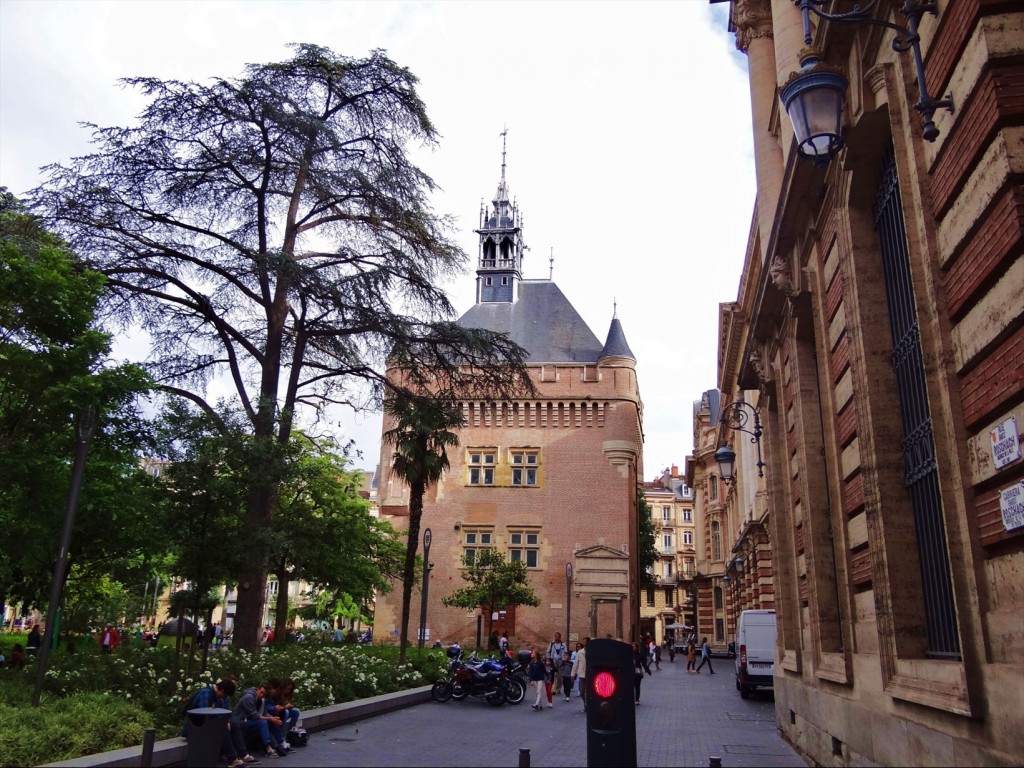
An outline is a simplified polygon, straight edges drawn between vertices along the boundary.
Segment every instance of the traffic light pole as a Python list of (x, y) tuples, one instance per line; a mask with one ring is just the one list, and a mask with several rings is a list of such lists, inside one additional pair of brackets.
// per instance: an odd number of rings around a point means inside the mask
[(608, 639), (595, 639), (588, 642), (586, 648), (587, 721), (587, 768), (609, 768), (625, 766), (633, 768), (637, 765), (635, 706), (633, 695), (634, 683), (633, 653), (630, 644)]

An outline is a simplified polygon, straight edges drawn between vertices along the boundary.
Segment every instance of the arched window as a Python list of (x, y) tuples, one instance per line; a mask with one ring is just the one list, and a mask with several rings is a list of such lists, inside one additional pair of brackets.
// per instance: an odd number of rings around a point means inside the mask
[(716, 501), (718, 498), (718, 477), (715, 475), (709, 475), (709, 493), (711, 501)]
[(721, 541), (720, 524), (716, 521), (712, 522), (711, 529), (712, 559), (717, 561), (722, 559), (721, 548)]

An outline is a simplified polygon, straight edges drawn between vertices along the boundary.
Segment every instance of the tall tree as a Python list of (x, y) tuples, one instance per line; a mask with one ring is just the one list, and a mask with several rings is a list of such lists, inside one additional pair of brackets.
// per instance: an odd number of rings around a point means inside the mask
[(450, 607), (459, 607), (471, 610), (479, 607), (488, 618), (487, 633), (489, 637), (493, 629), (494, 612), (524, 605), (536, 607), (540, 603), (537, 595), (528, 584), (528, 572), (526, 564), (521, 561), (506, 561), (502, 553), (493, 547), (476, 552), (472, 562), (466, 562), (462, 577), (470, 584), (441, 599), (443, 604)]
[[(108, 277), (109, 310), (127, 325), (141, 326), (151, 337), (160, 386), (216, 413), (204, 394), (211, 377), (222, 376), (233, 385), (235, 405), (245, 412), (252, 436), (265, 447), (252, 451), (245, 526), (254, 533), (270, 529), (281, 470), (278, 447), (287, 446), (300, 405), (319, 415), (331, 404), (378, 405), (383, 395), (385, 360), (405, 373), (399, 387), (428, 387), (435, 392), (481, 392), (496, 397), (511, 378), (505, 363), (521, 364), (524, 352), (504, 335), (462, 328), (452, 321), (454, 311), (439, 285), (441, 277), (460, 271), (467, 257), (451, 238), (451, 221), (432, 212), (427, 199), (436, 185), (406, 156), (409, 143), (435, 145), (438, 136), (415, 89), (417, 78), (378, 50), (365, 58), (347, 58), (305, 43), (285, 62), (248, 66), (240, 80), (217, 79), (202, 84), (144, 78), (125, 80), (151, 98), (136, 127), (93, 127), (95, 153), (49, 169), (49, 180), (33, 193), (34, 204), (89, 263)], [(255, 537), (248, 564), (237, 575), (236, 641), (243, 648), (256, 648), (270, 552), (266, 537)]]
[(430, 485), (437, 482), (450, 465), (446, 450), (458, 446), (458, 438), (454, 431), (465, 425), (462, 412), (453, 401), (428, 397), (411, 397), (401, 392), (385, 400), (385, 414), (395, 425), (383, 434), (383, 444), (393, 448), (391, 468), (410, 488), (408, 537), (403, 574), (402, 610), (400, 628), (400, 663), (404, 663), (408, 646), (408, 627), (410, 616), (412, 590), (415, 582), (416, 561), (425, 493)]

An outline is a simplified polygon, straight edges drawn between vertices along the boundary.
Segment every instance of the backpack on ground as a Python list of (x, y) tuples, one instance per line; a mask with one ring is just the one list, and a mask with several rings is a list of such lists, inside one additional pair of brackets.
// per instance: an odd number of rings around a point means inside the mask
[(309, 733), (303, 728), (293, 728), (285, 735), (289, 744), (294, 747), (305, 747), (308, 743)]

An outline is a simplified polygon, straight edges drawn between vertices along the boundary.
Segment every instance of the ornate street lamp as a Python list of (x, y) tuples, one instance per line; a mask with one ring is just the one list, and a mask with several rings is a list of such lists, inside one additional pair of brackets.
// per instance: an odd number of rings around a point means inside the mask
[[(760, 448), (760, 439), (762, 432), (758, 410), (744, 401), (740, 400), (731, 403), (723, 408), (720, 417), (720, 432), (726, 428), (751, 435), (751, 442), (757, 446), (757, 457), (758, 477), (764, 477), (763, 469), (765, 465), (762, 459)], [(725, 443), (723, 435), (720, 440), (720, 445), (715, 454), (722, 480), (728, 485), (735, 481), (735, 465), (736, 453)], [(753, 429), (748, 429), (747, 425), (752, 421)]]
[(821, 51), (812, 46), (810, 15), (839, 23), (861, 23), (884, 27), (897, 32), (891, 46), (898, 52), (912, 51), (919, 85), (919, 101), (913, 106), (923, 117), (922, 137), (931, 143), (940, 134), (932, 118), (936, 109), (943, 108), (954, 111), (951, 96), (938, 101), (928, 93), (920, 47), (919, 20), (926, 13), (937, 14), (937, 3), (932, 0), (904, 0), (899, 12), (907, 19), (907, 27), (873, 17), (873, 9), (878, 0), (870, 0), (864, 5), (855, 5), (851, 11), (833, 14), (822, 11), (821, 7), (834, 0), (793, 0), (802, 12), (805, 49), (800, 54), (800, 70), (792, 74), (780, 92), (780, 98), (793, 125), (800, 155), (820, 165), (826, 164), (843, 146), (841, 135), (843, 102), (848, 82), (840, 70), (823, 62)]

